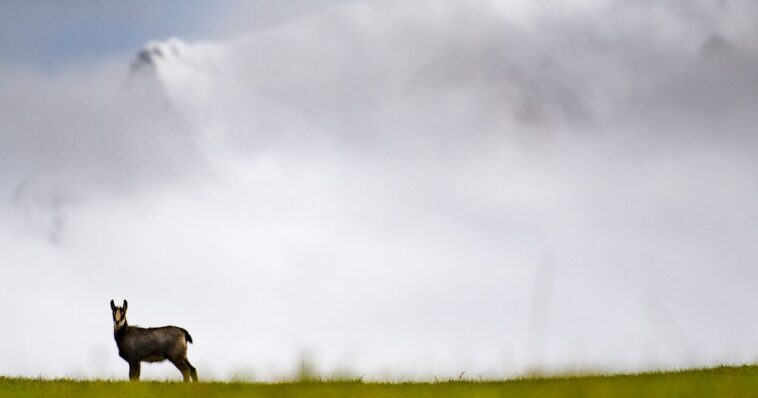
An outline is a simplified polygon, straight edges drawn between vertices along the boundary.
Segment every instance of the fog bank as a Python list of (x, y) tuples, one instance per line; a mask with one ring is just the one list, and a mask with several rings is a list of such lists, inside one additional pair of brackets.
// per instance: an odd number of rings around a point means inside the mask
[[(232, 40), (189, 42), (175, 38), (148, 43), (142, 53), (76, 63), (52, 72), (0, 63), (0, 299), (2, 375), (126, 377), (126, 370), (113, 341), (107, 301), (129, 299), (129, 323), (145, 326), (182, 325), (194, 336), (188, 355), (203, 378), (247, 378), (271, 380), (294, 375), (305, 357), (325, 376), (348, 374), (373, 379), (510, 376), (536, 370), (636, 370), (752, 362), (758, 353), (754, 298), (758, 174), (756, 133), (758, 94), (758, 12), (752, 2), (539, 2), (393, 2), (351, 2)], [(178, 373), (167, 364), (142, 367), (145, 376), (178, 378)]]

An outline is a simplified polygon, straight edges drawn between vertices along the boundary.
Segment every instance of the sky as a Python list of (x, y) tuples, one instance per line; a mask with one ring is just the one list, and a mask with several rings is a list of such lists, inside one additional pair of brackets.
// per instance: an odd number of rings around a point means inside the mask
[(79, 61), (90, 62), (104, 57), (131, 56), (148, 41), (177, 36), (190, 40), (201, 40), (230, 38), (283, 24), (348, 0), (296, 0), (278, 4), (257, 0), (244, 2), (228, 0), (198, 2), (166, 1), (159, 3), (139, 0), (126, 3), (107, 1), (77, 1), (64, 4), (54, 1), (41, 1), (30, 4), (19, 2), (4, 2), (0, 7), (0, 46), (3, 62), (17, 64), (50, 70)]
[[(500, 378), (539, 372), (593, 371), (610, 372), (753, 363), (758, 357), (754, 258), (758, 223), (758, 139), (753, 128), (758, 120), (758, 7), (748, 0), (648, 1), (353, 1), (237, 2), (211, 2), (52, 3), (0, 4), (0, 317), (0, 375), (126, 379), (128, 365), (117, 356), (108, 301), (129, 300), (128, 322), (142, 326), (180, 325), (194, 336), (188, 355), (203, 379), (277, 380), (295, 376), (305, 362), (322, 376), (360, 376), (372, 380), (428, 379), (458, 376)], [(143, 366), (144, 377), (179, 379), (179, 372), (166, 363)]]

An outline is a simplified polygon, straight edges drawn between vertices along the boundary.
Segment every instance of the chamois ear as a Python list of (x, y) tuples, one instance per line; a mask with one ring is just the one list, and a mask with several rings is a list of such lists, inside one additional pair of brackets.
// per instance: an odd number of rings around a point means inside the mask
[(116, 308), (113, 300), (111, 298), (110, 304), (111, 310), (114, 311), (115, 311), (115, 307)]
[(126, 311), (128, 306), (128, 304), (127, 300), (124, 300), (123, 303), (123, 310)]

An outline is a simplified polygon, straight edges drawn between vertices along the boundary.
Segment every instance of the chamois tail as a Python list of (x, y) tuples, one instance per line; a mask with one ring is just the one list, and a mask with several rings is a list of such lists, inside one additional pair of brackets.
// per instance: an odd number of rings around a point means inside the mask
[(193, 343), (192, 337), (186, 329), (180, 328), (184, 334), (185, 336), (186, 341), (189, 343)]

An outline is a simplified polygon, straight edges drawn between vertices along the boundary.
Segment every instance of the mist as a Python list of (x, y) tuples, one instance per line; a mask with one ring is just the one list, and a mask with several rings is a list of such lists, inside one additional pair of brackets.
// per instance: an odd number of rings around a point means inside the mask
[[(137, 52), (82, 59), (53, 70), (0, 62), (0, 314), (3, 323), (0, 374), (125, 378), (127, 366), (117, 355), (107, 302), (129, 300), (128, 321), (142, 326), (181, 325), (195, 340), (188, 354), (202, 378), (272, 380), (294, 376), (307, 360), (318, 374), (360, 376), (374, 380), (429, 379), (435, 377), (507, 377), (531, 372), (630, 371), (753, 362), (758, 354), (754, 298), (758, 177), (756, 126), (758, 98), (758, 10), (751, 2), (513, 2), (397, 2), (337, 4), (230, 39), (223, 35), (203, 41), (159, 37)], [(143, 366), (147, 378), (179, 378), (169, 364)]]

